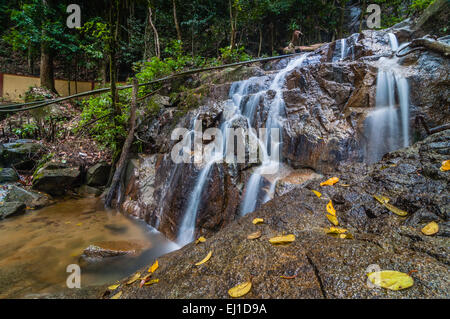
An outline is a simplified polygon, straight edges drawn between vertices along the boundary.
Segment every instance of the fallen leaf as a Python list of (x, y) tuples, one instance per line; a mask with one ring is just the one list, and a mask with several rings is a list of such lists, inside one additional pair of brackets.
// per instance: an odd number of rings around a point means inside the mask
[(329, 227), (331, 228), (327, 229), (327, 234), (343, 234), (347, 232), (348, 230), (343, 228), (335, 227)]
[(372, 196), (379, 202), (382, 204), (388, 203), (391, 200), (388, 197), (381, 195), (382, 196), (376, 195)]
[(269, 242), (273, 244), (281, 244), (293, 242), (295, 239), (295, 235), (291, 234), (288, 235), (281, 236), (277, 236), (269, 239)]
[(280, 278), (285, 279), (295, 279), (298, 275), (298, 273), (294, 274), (296, 275), (288, 276), (283, 276), (285, 275), (280, 276)]
[(389, 210), (397, 215), (401, 216), (403, 217), (408, 215), (408, 212), (402, 210), (388, 203), (384, 203), (383, 206), (384, 206)]
[(264, 219), (260, 218), (256, 218), (254, 219), (253, 219), (252, 223), (256, 225), (256, 224), (263, 223), (264, 221)]
[(116, 285), (112, 285), (108, 287), (108, 290), (113, 290), (117, 289), (120, 285), (121, 284), (114, 284)]
[(334, 208), (332, 204), (332, 201), (330, 200), (326, 207), (327, 212), (332, 215), (335, 216), (336, 216), (336, 210)]
[(340, 186), (345, 187), (350, 187), (350, 185), (348, 184), (341, 184), (343, 183), (339, 184)]
[(339, 181), (339, 178), (337, 177), (333, 177), (324, 182), (320, 183), (320, 186), (331, 186), (335, 184)]
[(450, 160), (445, 160), (447, 161), (443, 161), (442, 164), (441, 168), (439, 169), (442, 171), (446, 171), (450, 170)]
[(333, 215), (327, 214), (326, 216), (331, 223), (336, 226), (338, 226), (339, 222), (338, 224), (338, 220), (337, 217)]
[(122, 291), (119, 292), (110, 298), (111, 299), (119, 299), (121, 297), (122, 293)]
[(156, 260), (152, 266), (148, 269), (148, 272), (151, 273), (155, 272), (158, 268), (159, 267), (158, 260)]
[(205, 237), (202, 236), (198, 238), (195, 242), (195, 244), (202, 243), (206, 241)]
[(367, 274), (370, 281), (374, 284), (381, 287), (392, 290), (398, 290), (405, 289), (411, 287), (414, 283), (413, 278), (407, 274), (401, 272), (388, 270), (379, 271)]
[(424, 227), (421, 229), (422, 233), (429, 236), (432, 235), (436, 234), (439, 230), (439, 225), (435, 222), (433, 221), (429, 223)]
[(212, 251), (210, 251), (204, 259), (194, 265), (198, 266), (205, 263), (210, 259), (212, 255)]
[(132, 278), (125, 284), (129, 285), (133, 283), (139, 279), (141, 275), (141, 273), (137, 273), (132, 276), (134, 277), (130, 277)]
[(152, 280), (151, 280), (145, 283), (145, 285), (151, 285), (159, 282), (159, 279), (154, 279)]
[(312, 190), (313, 193), (319, 198), (323, 195), (319, 192), (315, 190)]
[(347, 234), (339, 234), (339, 238), (342, 239), (353, 239), (353, 235), (349, 233), (345, 233)]
[(247, 294), (251, 289), (252, 285), (250, 281), (243, 283), (236, 286), (228, 290), (228, 293), (231, 297), (236, 298), (241, 297)]
[(247, 239), (254, 240), (252, 239), (256, 239), (262, 236), (260, 235), (262, 234), (261, 231), (257, 231), (253, 233), (252, 233), (247, 236)]
[(81, 226), (82, 224), (83, 223), (80, 223), (76, 224), (76, 226)]

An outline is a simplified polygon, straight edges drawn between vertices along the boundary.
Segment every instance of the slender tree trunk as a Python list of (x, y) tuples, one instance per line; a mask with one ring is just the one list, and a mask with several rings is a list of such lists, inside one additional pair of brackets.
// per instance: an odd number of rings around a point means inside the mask
[(367, 8), (367, 4), (366, 0), (363, 0), (361, 11), (360, 21), (359, 28), (359, 33), (361, 33), (362, 32), (364, 19), (366, 12)]
[(173, 5), (173, 9), (174, 23), (176, 28), (177, 34), (177, 39), (180, 41), (182, 41), (182, 36), (180, 27), (178, 21), (177, 17), (176, 0), (172, 0)]
[[(40, 75), (41, 87), (45, 87), (51, 91), (56, 92), (55, 87), (54, 78), (53, 59), (53, 55), (50, 47), (48, 42), (44, 40), (46, 37), (46, 31), (43, 25), (42, 27), (41, 52)], [(44, 8), (50, 7), (47, 0), (42, 0), (42, 4)]]
[(262, 29), (263, 28), (259, 27), (259, 41), (258, 52), (258, 56), (257, 54), (258, 58), (259, 58), (261, 54), (262, 44)]
[[(134, 135), (136, 124), (136, 111), (137, 103), (138, 85), (137, 78), (133, 78), (133, 87), (132, 100), (130, 108), (130, 119), (129, 125), (130, 125), (127, 137), (123, 146), (121, 154), (119, 160), (117, 164), (117, 168), (114, 174), (109, 191), (107, 194), (105, 201), (105, 206), (110, 208), (113, 199), (115, 195), (119, 184), (122, 177), (126, 162), (132, 143), (134, 139)], [(116, 203), (119, 205), (121, 203)]]
[(155, 53), (158, 58), (160, 58), (160, 48), (159, 37), (158, 32), (152, 20), (152, 9), (150, 3), (149, 4), (148, 8), (149, 16), (149, 22), (154, 32), (155, 42)]
[(344, 28), (345, 8), (345, 4), (346, 0), (340, 0), (341, 9), (339, 25), (339, 33), (338, 37), (341, 39), (343, 38), (344, 34)]
[(229, 0), (229, 5), (230, 23), (231, 27), (230, 44), (230, 49), (232, 50), (235, 48), (236, 44), (236, 14), (237, 13), (233, 14), (233, 5), (232, 0)]
[(110, 31), (111, 35), (110, 44), (110, 75), (111, 89), (112, 109), (115, 111), (116, 115), (120, 115), (121, 111), (117, 103), (117, 91), (116, 87), (117, 75), (117, 68), (116, 51), (118, 35), (119, 13), (119, 0), (113, 0), (112, 5), (110, 9)]

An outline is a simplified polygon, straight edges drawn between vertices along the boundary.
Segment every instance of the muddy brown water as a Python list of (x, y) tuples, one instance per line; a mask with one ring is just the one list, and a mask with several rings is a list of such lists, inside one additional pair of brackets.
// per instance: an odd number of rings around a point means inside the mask
[[(168, 240), (160, 233), (150, 227), (142, 221), (127, 217), (114, 210), (105, 210), (101, 201), (94, 198), (70, 199), (36, 211), (29, 211), (25, 214), (0, 221), (0, 298), (37, 298), (67, 290), (66, 281), (70, 273), (66, 272), (68, 265), (77, 264), (81, 269), (81, 287), (98, 286), (115, 282), (133, 273), (137, 270), (151, 263), (160, 256), (178, 248), (176, 244)], [(80, 257), (84, 249), (92, 244), (107, 245), (108, 248), (137, 248), (138, 253), (134, 255), (104, 258), (95, 262), (85, 262)]]

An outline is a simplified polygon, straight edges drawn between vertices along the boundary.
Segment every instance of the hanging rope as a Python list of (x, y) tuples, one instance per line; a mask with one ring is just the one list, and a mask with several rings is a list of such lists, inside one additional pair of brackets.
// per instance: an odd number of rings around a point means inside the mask
[[(38, 101), (26, 103), (5, 105), (0, 107), (0, 113), (12, 113), (26, 111), (47, 106), (56, 103), (86, 96), (109, 92), (111, 88), (103, 88), (84, 92), (65, 97), (42, 101)], [(177, 73), (144, 83), (138, 84), (138, 87), (148, 86), (154, 84), (193, 74), (209, 71), (222, 69), (259, 62), (264, 62), (286, 58), (304, 53), (293, 53), (295, 54), (290, 54), (273, 57), (255, 59), (246, 61), (233, 63), (224, 65), (205, 68), (199, 68)], [(124, 86), (117, 87), (117, 90), (131, 89), (134, 85), (126, 85)], [(14, 107), (11, 109), (5, 109), (10, 107)], [(22, 108), (23, 106), (27, 107)]]

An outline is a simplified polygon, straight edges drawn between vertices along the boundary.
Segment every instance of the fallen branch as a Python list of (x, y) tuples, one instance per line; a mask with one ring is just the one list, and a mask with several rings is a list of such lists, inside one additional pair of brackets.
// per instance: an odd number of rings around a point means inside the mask
[[(406, 46), (398, 51), (397, 50), (396, 57), (403, 57), (415, 51), (427, 49), (448, 58), (450, 55), (450, 46), (440, 41), (435, 40), (430, 38), (419, 38), (415, 39)], [(413, 49), (404, 54), (399, 53), (409, 47)]]
[(117, 189), (121, 180), (130, 148), (134, 138), (134, 134), (136, 126), (136, 111), (137, 105), (138, 85), (137, 78), (133, 78), (133, 85), (132, 100), (130, 108), (130, 126), (127, 137), (123, 146), (121, 154), (118, 162), (117, 167), (112, 180), (110, 188), (106, 196), (105, 201), (105, 206), (110, 208), (113, 199), (116, 194)]

